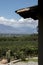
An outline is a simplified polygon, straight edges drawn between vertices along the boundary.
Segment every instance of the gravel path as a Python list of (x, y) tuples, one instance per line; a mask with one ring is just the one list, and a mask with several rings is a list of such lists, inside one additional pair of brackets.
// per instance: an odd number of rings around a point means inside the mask
[(14, 63), (4, 64), (0, 64), (1, 65), (38, 65), (38, 62), (35, 62), (32, 61), (28, 62), (20, 62), (13, 64)]
[[(0, 65), (38, 65), (38, 62), (28, 61), (30, 62), (19, 62), (15, 63), (11, 62), (8, 64), (1, 64), (0, 62)], [(33, 57), (33, 59), (38, 59), (38, 57)]]

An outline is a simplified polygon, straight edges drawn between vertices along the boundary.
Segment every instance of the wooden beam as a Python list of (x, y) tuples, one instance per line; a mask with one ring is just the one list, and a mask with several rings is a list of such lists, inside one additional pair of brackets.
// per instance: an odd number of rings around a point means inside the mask
[(34, 7), (29, 7), (20, 9), (15, 11), (15, 12), (21, 16), (21, 17), (25, 18), (29, 18), (30, 17), (34, 19), (38, 19), (38, 15), (37, 10), (38, 6), (32, 6)]

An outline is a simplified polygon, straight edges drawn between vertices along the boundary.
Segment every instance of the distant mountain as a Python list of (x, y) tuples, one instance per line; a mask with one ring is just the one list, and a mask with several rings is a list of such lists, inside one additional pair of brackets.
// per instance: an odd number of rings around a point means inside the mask
[(31, 34), (35, 32), (36, 33), (38, 32), (34, 29), (30, 27), (22, 27), (16, 28), (11, 26), (3, 25), (5, 24), (0, 24), (0, 35), (1, 33), (4, 34)]
[(0, 25), (0, 33), (5, 33), (3, 34), (7, 33), (5, 34), (9, 33), (7, 34), (12, 33), (16, 33), (18, 31), (16, 29), (10, 26), (5, 25), (1, 24)]

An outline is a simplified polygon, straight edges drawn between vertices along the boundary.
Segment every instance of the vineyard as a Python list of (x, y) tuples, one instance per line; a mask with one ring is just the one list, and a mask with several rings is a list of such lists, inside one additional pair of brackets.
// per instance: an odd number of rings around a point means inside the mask
[(23, 60), (28, 57), (31, 56), (38, 56), (38, 34), (34, 34), (30, 35), (24, 35), (18, 36), (20, 35), (16, 36), (15, 35), (13, 36), (8, 37), (10, 36), (0, 36), (0, 58), (1, 58), (5, 57), (6, 59), (6, 53), (9, 49), (10, 51), (10, 58), (14, 57), (12, 58), (16, 59), (20, 59), (21, 58)]

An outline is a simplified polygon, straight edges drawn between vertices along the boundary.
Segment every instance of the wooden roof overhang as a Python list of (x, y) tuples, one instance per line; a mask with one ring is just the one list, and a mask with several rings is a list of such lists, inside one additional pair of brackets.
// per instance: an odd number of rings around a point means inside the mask
[(25, 18), (29, 18), (30, 17), (36, 20), (37, 18), (38, 20), (38, 11), (37, 13), (38, 6), (34, 6), (30, 7), (24, 8), (14, 11), (22, 17)]

